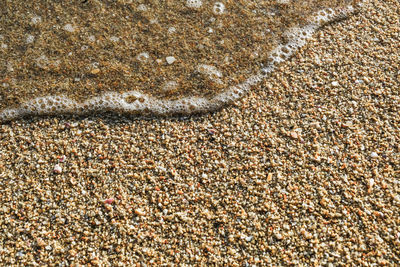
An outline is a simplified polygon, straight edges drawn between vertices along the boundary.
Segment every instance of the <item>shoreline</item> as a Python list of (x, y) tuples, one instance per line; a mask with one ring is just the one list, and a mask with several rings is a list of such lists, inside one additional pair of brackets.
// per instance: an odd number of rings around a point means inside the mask
[[(199, 94), (189, 95), (182, 93), (181, 97), (166, 98), (162, 97), (166, 92), (159, 95), (132, 88), (121, 91), (117, 90), (106, 90), (101, 93), (76, 99), (71, 95), (83, 89), (68, 90), (64, 93), (37, 95), (24, 101), (17, 106), (13, 105), (9, 106), (0, 105), (0, 121), (6, 122), (25, 116), (68, 114), (84, 115), (99, 112), (106, 110), (117, 113), (162, 116), (169, 116), (179, 114), (187, 115), (217, 110), (236, 101), (244, 96), (252, 86), (258, 85), (262, 81), (281, 64), (290, 58), (298, 49), (307, 44), (307, 40), (311, 38), (318, 31), (326, 25), (355, 13), (359, 6), (348, 5), (334, 8), (324, 8), (307, 16), (307, 23), (300, 26), (289, 27), (277, 35), (287, 40), (283, 43), (278, 43), (274, 46), (268, 45), (269, 49), (260, 54), (258, 51), (264, 49), (261, 45), (251, 55), (252, 65), (259, 66), (256, 70), (239, 79), (234, 78), (241, 73), (249, 70), (237, 69), (229, 74), (221, 72), (219, 64), (226, 65), (223, 61), (211, 65), (199, 64), (196, 71), (192, 75), (204, 75), (205, 86), (203, 90), (210, 91), (214, 88), (215, 92), (208, 95)], [(276, 42), (271, 35), (269, 40), (268, 35), (263, 37), (267, 41), (262, 43)], [(102, 76), (98, 67), (92, 77)], [(234, 84), (227, 85), (225, 80), (237, 80)], [(50, 89), (46, 85), (40, 90), (46, 92)], [(189, 92), (196, 91), (195, 86), (187, 91)], [(180, 87), (177, 82), (171, 81), (175, 86)], [(243, 58), (248, 57), (247, 53), (243, 52)], [(25, 82), (25, 78), (21, 77), (21, 82)], [(16, 95), (21, 95), (16, 88)], [(270, 33), (269, 27), (265, 32)], [(3, 80), (9, 80), (8, 76)], [(286, 2), (283, 6), (288, 7)], [(78, 60), (75, 64), (80, 64)]]

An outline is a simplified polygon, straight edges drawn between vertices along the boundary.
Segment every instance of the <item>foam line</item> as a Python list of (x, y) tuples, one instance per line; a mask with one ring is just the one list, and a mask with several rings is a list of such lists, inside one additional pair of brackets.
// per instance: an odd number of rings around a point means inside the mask
[[(158, 115), (166, 116), (170, 115), (199, 113), (216, 110), (241, 98), (250, 90), (251, 86), (256, 85), (275, 69), (276, 65), (288, 59), (293, 53), (306, 44), (307, 40), (311, 38), (314, 32), (323, 25), (338, 18), (346, 16), (354, 11), (354, 6), (349, 6), (336, 10), (328, 9), (317, 12), (309, 22), (309, 24), (301, 28), (293, 28), (284, 33), (288, 38), (289, 42), (285, 45), (281, 44), (271, 51), (270, 56), (271, 61), (270, 65), (262, 67), (257, 74), (252, 76), (242, 83), (228, 88), (224, 91), (210, 98), (200, 97), (188, 97), (177, 100), (161, 100), (134, 90), (123, 93), (109, 92), (100, 96), (89, 98), (81, 104), (63, 95), (55, 96), (40, 97), (24, 103), (18, 108), (11, 108), (3, 110), (0, 114), (0, 121), (10, 121), (24, 116), (37, 115), (68, 114), (87, 114), (95, 112), (108, 111), (129, 114), (154, 115)], [(205, 65), (199, 65), (200, 69), (210, 75), (214, 75), (214, 79), (218, 82), (219, 72), (215, 68)], [(186, 3), (193, 8), (197, 8), (201, 6), (202, 1), (191, 0)], [(218, 6), (221, 10), (224, 6)], [(129, 101), (129, 99), (135, 99), (135, 101)]]

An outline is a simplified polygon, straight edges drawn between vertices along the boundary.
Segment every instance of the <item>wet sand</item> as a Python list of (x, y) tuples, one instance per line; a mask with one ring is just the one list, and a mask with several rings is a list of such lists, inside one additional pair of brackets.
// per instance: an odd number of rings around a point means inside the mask
[[(44, 110), (48, 113), (63, 110), (67, 112), (88, 109), (84, 103), (95, 97), (103, 97), (96, 105), (101, 106), (107, 102), (106, 93), (114, 92), (119, 101), (112, 100), (112, 106), (133, 106), (147, 104), (150, 100), (140, 94), (160, 100), (176, 100), (186, 97), (211, 99), (217, 95), (243, 82), (263, 68), (271, 66), (274, 58), (288, 57), (290, 38), (286, 33), (295, 26), (298, 30), (297, 34), (303, 37), (301, 28), (310, 23), (318, 13), (318, 24), (323, 24), (343, 15), (342, 9), (360, 0), (313, 0), (288, 2), (284, 1), (228, 1), (224, 2), (206, 1), (103, 1), (37, 1), (33, 2), (13, 1), (4, 3), (0, 17), (0, 118), (5, 108), (25, 108), (34, 113)], [(288, 45), (280, 55), (272, 52), (279, 44)], [(58, 97), (48, 100), (36, 98), (49, 96)], [(125, 96), (126, 92), (137, 93)]]
[(0, 195), (2, 203), (0, 210), (0, 261), (2, 265), (63, 265), (122, 266), (138, 264), (193, 265), (222, 264), (235, 265), (374, 265), (395, 266), (400, 260), (400, 147), (400, 118), (399, 27), (400, 5), (398, 1), (371, 1), (353, 18), (328, 26), (318, 33), (312, 41), (239, 102), (212, 114), (170, 119), (143, 119), (112, 115), (83, 117), (29, 118), (0, 125)]

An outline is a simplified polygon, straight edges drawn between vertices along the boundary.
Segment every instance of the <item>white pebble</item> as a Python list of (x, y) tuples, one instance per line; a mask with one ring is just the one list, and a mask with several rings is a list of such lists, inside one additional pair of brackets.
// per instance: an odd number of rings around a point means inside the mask
[(54, 167), (54, 173), (58, 174), (62, 173), (62, 169), (60, 165), (58, 164), (57, 163)]
[(368, 187), (371, 188), (372, 188), (375, 183), (374, 179), (372, 178), (371, 177), (368, 181)]
[(370, 154), (371, 158), (378, 158), (378, 154), (375, 152), (373, 152)]
[(111, 39), (110, 40), (113, 42), (117, 42), (121, 39), (119, 37), (113, 36), (109, 38)]
[(147, 11), (147, 9), (148, 9), (146, 5), (142, 4), (141, 3), (138, 7), (138, 10), (141, 11)]
[(172, 27), (168, 28), (168, 33), (170, 33), (171, 34), (176, 32), (176, 28), (175, 27)]
[(335, 81), (333, 81), (332, 84), (332, 86), (336, 87), (339, 86), (339, 82)]
[(176, 61), (175, 57), (171, 56), (167, 57), (166, 56), (166, 60), (168, 64), (171, 64), (175, 62)]
[(253, 237), (254, 236), (248, 236), (244, 238), (246, 239), (245, 240), (248, 242), (252, 241)]
[(149, 59), (149, 54), (147, 52), (143, 52), (143, 53), (138, 54), (136, 58), (140, 61), (145, 62)]

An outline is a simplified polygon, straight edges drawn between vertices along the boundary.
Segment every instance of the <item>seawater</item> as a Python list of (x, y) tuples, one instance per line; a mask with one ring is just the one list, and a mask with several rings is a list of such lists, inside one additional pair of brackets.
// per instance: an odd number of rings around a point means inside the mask
[(182, 0), (178, 1), (131, 1), (127, 0), (113, 1), (41, 1), (30, 3), (19, 1), (4, 2), (3, 13), (0, 19), (0, 121), (8, 121), (25, 116), (59, 114), (83, 114), (107, 111), (122, 113), (146, 115), (164, 115), (187, 114), (211, 111), (233, 102), (242, 97), (255, 85), (264, 79), (281, 63), (289, 58), (312, 37), (313, 33), (327, 23), (349, 15), (357, 8), (358, 1), (341, 0), (321, 1), (313, 0), (231, 1)]

